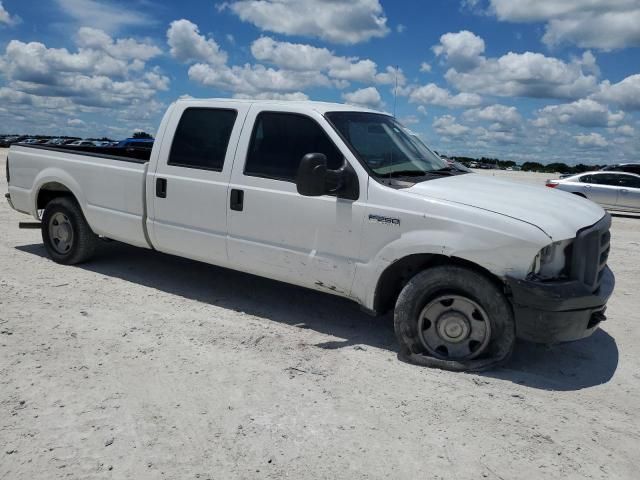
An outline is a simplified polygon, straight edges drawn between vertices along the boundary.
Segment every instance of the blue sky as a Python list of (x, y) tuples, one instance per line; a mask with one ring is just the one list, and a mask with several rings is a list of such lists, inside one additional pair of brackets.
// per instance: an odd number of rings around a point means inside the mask
[(121, 138), (140, 128), (154, 133), (166, 106), (179, 96), (309, 99), (352, 103), (392, 112), (397, 92), (397, 116), (436, 149), (447, 154), (495, 157), (520, 161), (606, 163), (640, 160), (640, 0), (441, 0), (417, 1), (353, 0), (251, 0), (162, 2), (154, 0), (0, 0), (0, 133), (23, 132)]

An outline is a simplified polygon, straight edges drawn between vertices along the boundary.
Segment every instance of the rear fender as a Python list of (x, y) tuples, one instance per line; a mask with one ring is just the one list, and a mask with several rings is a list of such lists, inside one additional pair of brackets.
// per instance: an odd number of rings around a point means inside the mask
[(31, 192), (30, 203), (32, 209), (30, 213), (37, 219), (40, 220), (38, 212), (37, 203), (38, 197), (43, 187), (49, 183), (59, 183), (69, 190), (75, 198), (86, 217), (85, 211), (86, 199), (78, 183), (73, 178), (73, 177), (63, 170), (55, 167), (51, 167), (45, 169), (38, 174), (34, 182), (34, 187)]

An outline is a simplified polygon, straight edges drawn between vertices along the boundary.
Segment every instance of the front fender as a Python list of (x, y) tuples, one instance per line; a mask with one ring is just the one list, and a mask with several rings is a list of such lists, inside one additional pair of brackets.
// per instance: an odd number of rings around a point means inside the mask
[(402, 234), (395, 240), (384, 246), (368, 261), (356, 264), (356, 273), (351, 295), (366, 308), (373, 310), (378, 282), (387, 268), (406, 257), (419, 254), (430, 254), (462, 259), (479, 266), (500, 278), (504, 278), (508, 275), (515, 278), (525, 278), (534, 257), (549, 240), (540, 230), (530, 226), (525, 227), (530, 235), (521, 235), (523, 223), (519, 222), (519, 235), (515, 236), (507, 230), (502, 232), (469, 225), (456, 224), (454, 229), (450, 223), (446, 228), (434, 228), (410, 231)]

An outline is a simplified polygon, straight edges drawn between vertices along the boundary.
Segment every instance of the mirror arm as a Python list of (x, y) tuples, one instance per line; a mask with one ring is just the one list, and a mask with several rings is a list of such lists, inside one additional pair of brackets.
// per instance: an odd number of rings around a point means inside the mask
[(327, 170), (326, 179), (327, 193), (336, 193), (340, 191), (344, 186), (345, 182), (346, 165), (343, 165), (342, 167), (336, 170)]

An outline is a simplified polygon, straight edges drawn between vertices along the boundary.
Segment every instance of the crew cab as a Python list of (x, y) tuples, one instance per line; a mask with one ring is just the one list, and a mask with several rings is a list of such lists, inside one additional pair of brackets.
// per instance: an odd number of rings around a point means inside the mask
[(40, 224), (44, 244), (52, 260), (66, 265), (87, 261), (101, 237), (242, 271), (352, 299), (373, 315), (393, 311), (401, 358), (418, 364), (456, 370), (481, 370), (508, 360), (517, 337), (538, 342), (553, 343), (580, 339), (591, 334), (602, 320), (615, 280), (607, 264), (611, 219), (600, 206), (570, 194), (536, 186), (525, 186), (452, 169), (424, 145), (415, 141), (391, 115), (340, 104), (217, 99), (203, 100), (184, 99), (169, 106), (147, 159), (45, 146), (11, 146), (7, 161), (8, 199), (14, 209), (32, 215)]

